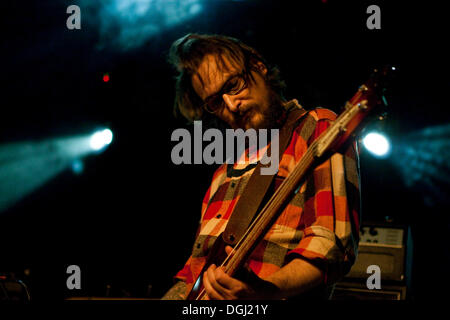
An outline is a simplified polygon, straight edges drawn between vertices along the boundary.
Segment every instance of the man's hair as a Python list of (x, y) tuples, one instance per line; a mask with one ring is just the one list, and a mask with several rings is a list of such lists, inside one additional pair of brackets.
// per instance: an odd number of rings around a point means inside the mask
[(267, 69), (266, 82), (273, 91), (282, 97), (283, 91), (285, 84), (281, 79), (279, 69), (275, 66), (268, 65), (264, 58), (254, 49), (235, 38), (221, 35), (195, 34), (188, 34), (173, 43), (170, 49), (169, 58), (169, 63), (173, 65), (177, 71), (174, 110), (177, 115), (179, 111), (186, 118), (191, 121), (196, 120), (201, 118), (203, 114), (202, 101), (195, 92), (192, 86), (192, 77), (197, 71), (204, 57), (211, 54), (215, 56), (219, 68), (226, 68), (224, 57), (234, 66), (238, 69), (243, 70), (244, 74), (252, 78), (251, 71), (262, 73), (256, 64), (261, 61)]

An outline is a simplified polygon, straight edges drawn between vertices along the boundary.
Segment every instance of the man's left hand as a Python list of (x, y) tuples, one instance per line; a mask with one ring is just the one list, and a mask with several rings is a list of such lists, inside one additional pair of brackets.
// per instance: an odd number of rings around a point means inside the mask
[[(248, 299), (270, 299), (277, 290), (277, 287), (273, 284), (260, 278), (247, 267), (242, 271), (245, 275), (246, 282), (240, 280), (232, 277), (225, 273), (224, 267), (218, 267), (212, 264), (203, 275), (203, 284), (209, 298), (213, 300), (225, 300)], [(232, 247), (226, 247), (227, 254), (232, 253)]]

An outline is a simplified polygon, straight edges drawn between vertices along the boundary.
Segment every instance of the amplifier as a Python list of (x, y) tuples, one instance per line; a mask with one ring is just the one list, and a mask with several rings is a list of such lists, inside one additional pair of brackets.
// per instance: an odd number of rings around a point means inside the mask
[(367, 272), (367, 268), (372, 265), (380, 267), (381, 279), (401, 283), (407, 283), (410, 279), (412, 264), (412, 240), (410, 228), (405, 226), (399, 227), (395, 227), (388, 224), (366, 224), (361, 227), (358, 255), (356, 260), (350, 271), (345, 278), (349, 279), (366, 279), (372, 274)]

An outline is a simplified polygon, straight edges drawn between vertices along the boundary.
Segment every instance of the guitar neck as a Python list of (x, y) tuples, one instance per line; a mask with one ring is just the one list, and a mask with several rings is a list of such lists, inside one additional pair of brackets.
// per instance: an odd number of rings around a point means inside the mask
[(233, 275), (244, 263), (250, 254), (272, 225), (279, 212), (283, 209), (286, 203), (294, 193), (300, 182), (314, 162), (318, 141), (313, 142), (294, 169), (278, 188), (252, 223), (234, 248), (233, 252), (222, 264), (225, 268), (226, 274)]

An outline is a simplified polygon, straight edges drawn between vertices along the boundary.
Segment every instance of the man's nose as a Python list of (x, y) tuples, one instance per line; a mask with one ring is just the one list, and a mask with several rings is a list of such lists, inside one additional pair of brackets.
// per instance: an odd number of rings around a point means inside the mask
[(234, 96), (229, 95), (227, 94), (223, 94), (223, 99), (226, 105), (231, 112), (238, 112), (239, 110), (240, 104), (241, 104), (239, 99), (238, 99)]

